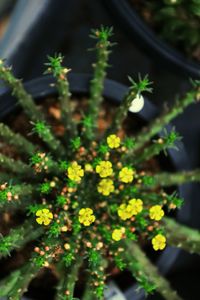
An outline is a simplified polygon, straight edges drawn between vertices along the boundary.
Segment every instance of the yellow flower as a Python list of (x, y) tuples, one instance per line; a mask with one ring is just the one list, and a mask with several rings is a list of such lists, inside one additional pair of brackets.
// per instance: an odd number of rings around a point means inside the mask
[(161, 220), (164, 215), (164, 211), (160, 205), (155, 205), (151, 207), (149, 211), (149, 215), (151, 219), (158, 221)]
[(123, 220), (126, 220), (132, 217), (132, 212), (129, 210), (127, 210), (127, 205), (125, 204), (121, 204), (119, 208), (118, 209), (118, 213), (119, 217)]
[(114, 134), (111, 135), (107, 137), (107, 142), (108, 146), (112, 149), (117, 148), (120, 146), (120, 142), (121, 142), (120, 138)]
[(101, 161), (96, 167), (96, 171), (99, 175), (100, 177), (104, 178), (112, 175), (113, 174), (112, 163), (109, 161)]
[(118, 209), (118, 213), (119, 217), (123, 220), (126, 220), (130, 218), (134, 215), (136, 215), (142, 211), (143, 207), (143, 201), (140, 199), (131, 199), (128, 204), (129, 205), (123, 204), (122, 203)]
[(94, 215), (93, 214), (93, 210), (89, 208), (82, 208), (79, 212), (79, 222), (85, 226), (88, 226), (92, 224), (95, 220), (96, 219)]
[(163, 250), (166, 246), (166, 237), (161, 234), (157, 234), (152, 240), (153, 249), (156, 251), (159, 250)]
[(91, 164), (88, 163), (84, 165), (86, 166), (84, 167), (85, 169), (85, 171), (89, 172), (93, 171), (93, 168)]
[(53, 218), (53, 214), (49, 211), (51, 210), (44, 208), (46, 209), (41, 209), (36, 212), (37, 219), (36, 217), (36, 219), (37, 223), (41, 225), (42, 224), (46, 225), (44, 226), (49, 225)]
[(68, 178), (76, 182), (80, 182), (81, 181), (81, 177), (85, 176), (84, 175), (84, 171), (80, 165), (76, 162), (72, 162), (70, 166), (68, 168), (67, 172)]
[(98, 192), (104, 195), (105, 196), (111, 195), (109, 194), (112, 193), (114, 190), (113, 180), (109, 179), (102, 179), (99, 183), (97, 187)]
[(140, 199), (132, 199), (129, 202), (128, 206), (127, 204), (127, 210), (131, 212), (133, 214), (131, 215), (136, 215), (138, 214), (142, 211), (143, 207), (143, 201)]
[(125, 183), (129, 183), (132, 182), (134, 177), (134, 172), (135, 174), (134, 170), (127, 167), (125, 167), (121, 169), (119, 173), (119, 180)]
[(116, 241), (117, 241), (121, 240), (125, 231), (125, 230), (123, 227), (119, 229), (114, 229), (112, 233), (112, 239)]

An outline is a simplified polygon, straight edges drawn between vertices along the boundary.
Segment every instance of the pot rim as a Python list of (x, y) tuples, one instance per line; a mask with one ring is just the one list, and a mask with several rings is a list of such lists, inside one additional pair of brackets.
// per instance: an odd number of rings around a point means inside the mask
[(103, 0), (105, 4), (113, 15), (117, 17), (117, 19), (122, 25), (129, 33), (131, 37), (135, 38), (142, 47), (154, 56), (154, 59), (158, 59), (158, 57), (163, 60), (163, 58), (168, 67), (169, 62), (173, 68), (184, 76), (188, 78), (190, 76), (194, 78), (200, 78), (200, 63), (193, 61), (185, 56), (180, 52), (171, 46), (166, 42), (160, 39), (153, 31), (142, 19), (127, 0), (123, 1), (114, 0), (106, 1)]

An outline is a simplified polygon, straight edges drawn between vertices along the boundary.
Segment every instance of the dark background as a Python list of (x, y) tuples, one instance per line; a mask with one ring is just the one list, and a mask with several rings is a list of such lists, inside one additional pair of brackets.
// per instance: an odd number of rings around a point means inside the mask
[[(110, 12), (104, 1), (96, 0), (19, 0), (11, 16), (11, 20), (6, 33), (2, 39), (0, 45), (0, 57), (8, 59), (8, 63), (13, 65), (15, 74), (28, 80), (42, 75), (44, 69), (43, 65), (46, 60), (46, 55), (61, 52), (65, 57), (65, 63), (67, 67), (71, 68), (73, 72), (80, 73), (88, 73), (92, 72), (91, 64), (95, 59), (94, 53), (86, 49), (93, 47), (93, 42), (89, 37), (90, 29), (99, 27), (101, 24), (106, 25), (113, 26), (114, 30), (113, 41), (118, 43), (113, 48), (113, 52), (110, 59), (110, 67), (108, 71), (108, 78), (116, 80), (121, 83), (128, 84), (128, 75), (136, 78), (138, 74), (149, 74), (150, 80), (154, 82), (154, 92), (149, 97), (153, 103), (161, 109), (165, 102), (169, 104), (173, 102), (176, 96), (181, 94), (189, 88), (189, 79), (186, 74), (175, 72), (171, 66), (155, 59), (144, 49), (140, 49), (138, 40), (132, 38), (121, 24), (120, 20), (114, 17), (114, 11)], [(200, 166), (200, 105), (198, 104), (188, 108), (174, 123), (177, 129), (182, 135), (192, 168)], [(177, 280), (179, 288), (185, 287), (185, 296), (189, 300), (199, 300), (200, 296), (195, 296), (198, 292), (198, 282), (200, 282), (200, 277), (199, 273), (200, 267), (199, 260), (194, 256), (190, 257), (190, 261), (182, 273), (172, 275), (174, 283)], [(200, 219), (199, 215), (200, 209), (199, 185), (194, 183), (194, 189), (191, 200), (194, 204), (193, 219), (190, 223), (193, 227), (200, 228)], [(32, 18), (34, 19), (32, 24), (30, 25)]]

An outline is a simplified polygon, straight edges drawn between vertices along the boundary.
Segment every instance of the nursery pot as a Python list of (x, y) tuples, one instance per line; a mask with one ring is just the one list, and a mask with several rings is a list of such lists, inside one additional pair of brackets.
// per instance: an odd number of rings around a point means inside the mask
[[(17, 0), (13, 10), (8, 27), (4, 36), (0, 42), (0, 59), (6, 59), (8, 65), (12, 65), (14, 73), (16, 76), (30, 79), (43, 72), (43, 65), (46, 60), (46, 55), (53, 55), (58, 50), (59, 46), (63, 39), (68, 33), (67, 28), (70, 28), (69, 20), (69, 16), (74, 13), (74, 12), (77, 7), (76, 1), (69, 1), (61, 0), (57, 1), (51, 0), (33, 0), (35, 1), (27, 0)], [(14, 0), (5, 0), (2, 2), (13, 2)]]
[[(44, 76), (46, 77), (37, 78), (25, 83), (25, 88), (34, 98), (39, 104), (47, 97), (52, 96), (56, 96), (57, 92), (55, 86), (53, 86), (54, 80), (52, 76)], [(168, 274), (172, 268), (175, 268), (177, 262), (182, 254), (182, 250), (168, 247), (158, 256), (156, 263), (159, 269), (162, 274)], [(111, 80), (106, 79), (105, 82), (103, 95), (106, 100), (116, 104), (120, 103), (128, 90), (128, 87)], [(0, 92), (0, 119), (3, 120), (11, 114), (15, 114), (19, 109), (16, 99), (11, 94), (9, 90), (2, 89)], [(82, 95), (80, 96), (88, 95), (89, 88), (89, 84), (91, 77), (90, 75), (76, 74), (71, 73), (69, 76), (69, 83), (72, 95)], [(177, 144), (179, 151), (177, 151), (170, 149), (168, 152), (168, 159), (170, 164), (172, 164), (174, 170), (178, 171), (183, 169), (186, 170), (190, 167), (183, 143), (179, 140)], [(179, 196), (185, 198), (185, 204), (177, 214), (177, 219), (180, 221), (190, 220), (191, 215), (187, 216), (190, 209), (190, 197), (191, 185), (188, 184), (178, 187)], [(145, 98), (143, 109), (136, 114), (140, 119), (148, 123), (156, 117), (158, 113), (157, 108), (149, 101)], [(127, 290), (123, 291), (125, 299), (143, 299), (144, 295), (143, 292), (137, 293), (136, 290), (136, 284), (131, 284)], [(171, 124), (165, 129), (170, 130), (173, 125)], [(111, 300), (116, 298), (106, 298)], [(134, 112), (131, 116), (134, 118)]]
[(137, 43), (139, 46), (143, 48), (146, 53), (157, 62), (158, 59), (162, 62), (168, 67), (180, 73), (182, 76), (196, 78), (200, 78), (200, 63), (193, 61), (189, 59), (183, 54), (174, 48), (164, 41), (160, 39), (146, 23), (142, 19), (134, 9), (132, 5), (129, 2), (129, 0), (111, 0), (109, 1), (104, 1), (105, 5), (106, 5), (113, 16), (116, 17), (117, 24), (121, 24), (122, 28), (126, 30), (133, 39), (135, 44)]

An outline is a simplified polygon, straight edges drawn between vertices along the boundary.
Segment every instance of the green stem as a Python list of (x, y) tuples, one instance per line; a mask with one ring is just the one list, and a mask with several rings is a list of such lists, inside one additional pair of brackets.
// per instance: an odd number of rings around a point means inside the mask
[[(27, 206), (30, 197), (32, 201), (33, 200), (34, 194), (36, 191), (35, 187), (31, 185), (22, 184), (20, 185), (12, 185), (7, 188), (4, 190), (0, 191), (0, 211), (5, 210), (15, 206), (18, 207), (20, 203), (23, 203), (23, 205)], [(9, 198), (8, 193), (10, 194), (11, 198)]]
[(176, 102), (171, 109), (167, 109), (161, 116), (156, 118), (155, 120), (150, 123), (148, 127), (144, 128), (145, 129), (136, 136), (136, 137), (134, 149), (131, 151), (133, 155), (133, 153), (138, 150), (142, 147), (154, 136), (158, 133), (170, 122), (184, 111), (186, 107), (195, 102), (199, 94), (198, 90), (193, 90), (189, 92), (188, 92), (185, 97), (181, 100), (176, 101)]
[(66, 79), (62, 79), (61, 76), (58, 76), (57, 79), (57, 87), (59, 95), (59, 99), (61, 108), (61, 113), (62, 121), (67, 131), (65, 135), (65, 136), (69, 135), (68, 139), (67, 140), (69, 146), (69, 137), (71, 138), (75, 138), (77, 134), (77, 130), (75, 122), (74, 122), (71, 108), (70, 101), (71, 94), (69, 90), (69, 83), (66, 77), (63, 77)]
[(99, 30), (93, 30), (93, 37), (98, 40), (95, 47), (97, 55), (97, 60), (95, 64), (93, 64), (94, 69), (93, 78), (90, 83), (90, 91), (89, 106), (88, 111), (89, 109), (90, 122), (90, 126), (85, 127), (85, 135), (87, 139), (92, 140), (94, 137), (97, 127), (97, 121), (100, 109), (100, 106), (103, 100), (103, 96), (102, 95), (104, 86), (104, 82), (106, 75), (106, 70), (108, 66), (108, 60), (110, 52), (109, 48), (110, 48), (111, 44), (109, 38), (112, 34), (112, 30), (108, 28), (103, 28), (103, 27)]
[[(82, 257), (77, 257), (75, 264), (74, 263), (70, 269), (71, 270), (67, 270), (65, 266), (63, 265), (61, 277), (60, 281), (57, 287), (57, 291), (56, 300), (72, 300), (73, 298), (74, 290), (76, 282), (78, 278), (78, 272), (83, 260)], [(67, 291), (67, 295), (66, 293)]]
[(163, 151), (165, 152), (166, 150), (171, 148), (175, 148), (175, 140), (170, 140), (170, 135), (174, 133), (173, 132), (166, 137), (160, 138), (154, 141), (154, 144), (152, 144), (144, 148), (134, 159), (134, 164), (141, 164), (142, 162), (150, 160), (153, 157), (158, 155)]
[[(0, 175), (0, 184), (7, 182), (9, 182), (11, 178), (10, 174), (9, 174), (5, 172), (1, 172)], [(15, 179), (13, 175), (12, 177), (12, 182), (15, 181), (13, 182), (18, 182), (19, 180), (20, 179), (15, 177)]]
[[(10, 68), (5, 67), (2, 61), (0, 61), (0, 79), (4, 81), (12, 90), (12, 94), (17, 98), (24, 111), (33, 123), (41, 122), (45, 124), (46, 124), (45, 118), (42, 112), (36, 106), (32, 97), (25, 89), (22, 82), (13, 75)], [(65, 151), (59, 140), (56, 139), (53, 134), (49, 128), (49, 132), (50, 138), (44, 140), (48, 145), (51, 150), (53, 144), (55, 149), (56, 146), (57, 151), (56, 151), (59, 156), (64, 155)], [(40, 137), (45, 137), (45, 135), (44, 135)]]
[(32, 219), (30, 220), (26, 220), (24, 224), (21, 225), (14, 229), (11, 229), (8, 235), (3, 237), (0, 237), (0, 258), (8, 256), (13, 249), (15, 249), (23, 247), (28, 242), (36, 239), (40, 236), (41, 236), (44, 231), (43, 227), (39, 227), (35, 228), (33, 225), (34, 223)]
[(13, 272), (7, 277), (1, 281), (0, 286), (0, 296), (3, 297), (7, 297), (7, 299), (12, 300), (21, 300), (22, 295), (27, 291), (27, 288), (30, 282), (35, 276), (39, 271), (40, 268), (37, 266), (31, 261), (28, 261), (24, 266), (17, 270)]
[(154, 175), (154, 181), (153, 185), (150, 186), (152, 187), (163, 186), (181, 185), (182, 184), (192, 182), (199, 182), (200, 180), (200, 170), (198, 169), (190, 171), (185, 171), (174, 173), (165, 172), (161, 173), (158, 173)]
[(4, 81), (12, 90), (13, 95), (16, 97), (23, 108), (25, 113), (28, 115), (33, 122), (37, 122), (39, 120), (44, 121), (44, 117), (40, 110), (38, 110), (31, 95), (27, 93), (27, 92), (24, 88), (22, 81), (14, 77), (14, 76), (11, 71), (11, 68), (5, 67), (3, 62), (1, 60), (0, 62), (0, 79)]
[[(37, 255), (34, 253), (27, 263), (26, 263), (19, 269), (13, 272), (8, 276), (0, 282), (0, 296), (4, 297), (4, 296), (8, 297), (9, 300), (20, 300), (23, 295), (27, 290), (30, 283), (32, 279), (36, 276), (43, 266), (43, 264), (39, 263), (38, 262), (38, 253)], [(53, 251), (55, 250), (56, 246), (55, 239), (51, 239), (51, 241), (50, 242), (48, 237), (47, 237), (40, 241), (40, 247), (43, 247), (45, 245), (55, 245)], [(50, 256), (46, 252), (44, 257), (45, 261), (49, 263), (52, 262), (52, 256)]]
[(10, 145), (15, 146), (20, 153), (25, 153), (30, 155), (33, 154), (36, 149), (36, 148), (34, 145), (21, 135), (17, 133), (14, 133), (9, 127), (2, 123), (0, 123), (0, 136), (4, 141)]
[(169, 283), (168, 282), (158, 271), (156, 267), (150, 261), (142, 250), (137, 243), (133, 242), (126, 242), (127, 248), (125, 252), (124, 251), (124, 256), (126, 260), (129, 264), (129, 268), (131, 272), (135, 275), (135, 263), (134, 263), (136, 260), (136, 270), (138, 270), (136, 275), (140, 277), (143, 276), (145, 277), (156, 286), (156, 290), (167, 300), (181, 300), (181, 298), (177, 295), (176, 291), (172, 290)]
[(0, 159), (1, 167), (7, 170), (8, 171), (21, 175), (24, 177), (33, 177), (34, 175), (34, 173), (31, 167), (28, 165), (19, 160), (15, 160), (12, 158), (6, 156), (2, 154), (0, 154)]
[(134, 100), (136, 96), (138, 91), (135, 89), (130, 88), (128, 93), (124, 98), (122, 102), (117, 109), (115, 116), (113, 118), (113, 122), (111, 126), (107, 131), (106, 135), (108, 135), (110, 133), (116, 133), (122, 126), (123, 121), (124, 121), (128, 114), (129, 109), (133, 100)]
[(163, 220), (166, 231), (166, 235), (168, 244), (185, 250), (186, 251), (190, 253), (195, 253), (200, 254), (200, 233), (198, 230), (192, 229), (184, 225), (179, 224), (174, 220), (170, 218), (165, 217)]
[(48, 57), (49, 62), (46, 64), (48, 67), (46, 73), (52, 73), (54, 77), (56, 80), (56, 84), (58, 92), (58, 99), (60, 103), (61, 113), (61, 118), (67, 132), (66, 132), (65, 136), (64, 136), (67, 143), (67, 146), (69, 146), (70, 139), (75, 138), (77, 135), (77, 127), (73, 119), (73, 115), (70, 103), (71, 93), (70, 94), (69, 83), (67, 77), (67, 73), (71, 70), (66, 68), (62, 65), (63, 61), (63, 57), (59, 54), (52, 57)]
[(55, 138), (51, 130), (50, 126), (45, 123), (46, 122), (39, 121), (35, 123), (32, 124), (34, 125), (33, 132), (36, 132), (41, 139), (47, 144), (52, 153), (59, 157), (64, 157), (65, 155), (65, 150), (63, 146), (59, 140)]
[(86, 284), (86, 285), (83, 296), (82, 295), (82, 300), (97, 300), (93, 297), (95, 297), (94, 294), (93, 290), (92, 292), (91, 289), (91, 282), (92, 282), (90, 278), (88, 278)]

